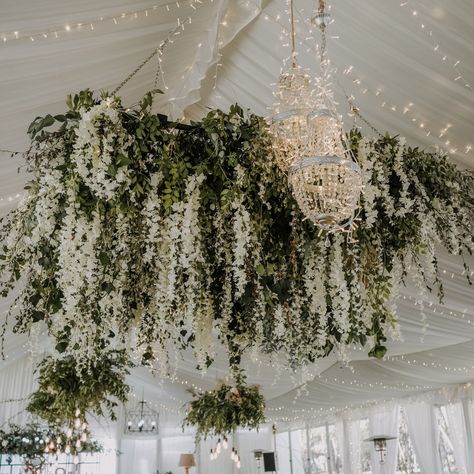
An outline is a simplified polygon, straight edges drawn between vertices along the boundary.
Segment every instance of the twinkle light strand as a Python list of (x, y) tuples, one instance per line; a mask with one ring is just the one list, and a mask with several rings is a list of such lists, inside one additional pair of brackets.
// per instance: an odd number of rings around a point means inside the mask
[(176, 22), (176, 26), (170, 30), (167, 36), (160, 44), (158, 48), (157, 48), (138, 65), (112, 92), (113, 96), (121, 89), (147, 64), (156, 56), (158, 57), (159, 68), (163, 82), (166, 88), (164, 77), (163, 69), (161, 66), (161, 57), (166, 46), (173, 43), (172, 37), (180, 34), (184, 30), (185, 26), (192, 23), (192, 19), (197, 11), (195, 4), (201, 5), (204, 3), (200, 0), (192, 0), (190, 6), (194, 6), (192, 13), (183, 21), (178, 17)]
[[(428, 397), (434, 399), (436, 396), (446, 394), (446, 387), (442, 388), (419, 395), (410, 395), (403, 397), (396, 397), (381, 399), (373, 399), (360, 404), (349, 404), (342, 406), (301, 408), (289, 410), (287, 406), (267, 407), (267, 410), (282, 414), (271, 415), (267, 417), (269, 421), (290, 423), (301, 421), (305, 422), (310, 421), (334, 420), (335, 418), (340, 417), (345, 413), (363, 410), (367, 410), (371, 408), (384, 405), (384, 404), (405, 402), (406, 403), (415, 402)], [(456, 388), (466, 391), (472, 389), (472, 381), (467, 383), (459, 384)]]
[(111, 23), (116, 26), (125, 21), (134, 20), (148, 17), (152, 14), (162, 15), (164, 10), (167, 12), (180, 9), (182, 5), (188, 4), (191, 8), (196, 9), (195, 3), (202, 3), (202, 0), (179, 0), (160, 5), (156, 4), (146, 8), (124, 12), (115, 15), (101, 16), (91, 21), (87, 20), (75, 23), (70, 23), (50, 28), (40, 32), (23, 32), (18, 30), (4, 33), (0, 35), (1, 40), (0, 45), (13, 41), (24, 40), (29, 40), (32, 44), (39, 40), (58, 39), (69, 33), (76, 32), (95, 31), (97, 27), (102, 24)]
[(417, 22), (417, 24), (422, 32), (428, 36), (433, 45), (433, 50), (436, 55), (440, 58), (442, 62), (446, 64), (450, 59), (452, 62), (452, 67), (457, 75), (453, 80), (455, 82), (463, 81), (465, 88), (469, 90), (470, 92), (474, 92), (473, 88), (465, 78), (459, 68), (461, 61), (460, 59), (452, 58), (447, 54), (444, 51), (440, 43), (435, 39), (434, 35), (433, 30), (427, 28), (426, 23), (418, 20), (419, 16), (419, 12), (415, 9), (411, 9), (410, 5), (408, 1), (403, 1), (400, 3), (400, 7), (408, 7), (411, 11), (411, 15)]
[[(390, 104), (383, 97), (383, 88), (378, 88), (375, 92), (365, 85), (360, 77), (354, 77), (354, 66), (350, 65), (343, 70), (344, 75), (353, 74), (352, 83), (360, 89), (361, 93), (365, 95), (369, 92), (378, 98), (380, 107), (392, 111), (392, 112), (410, 116), (412, 122), (417, 124), (419, 128), (424, 130), (425, 135), (428, 137), (437, 135), (439, 139), (443, 142), (443, 147), (451, 154), (461, 151), (465, 154), (469, 153), (474, 149), (473, 145), (469, 143), (459, 147), (453, 146), (450, 140), (445, 137), (446, 133), (452, 128), (452, 124), (447, 124), (445, 128), (441, 130), (439, 134), (432, 131), (425, 121), (419, 119), (412, 115), (414, 104), (410, 101), (407, 106), (402, 107), (395, 104)], [(299, 44), (306, 47), (307, 53), (314, 52), (319, 53), (319, 47), (314, 45), (314, 33), (312, 28), (308, 26), (306, 22), (302, 19), (300, 11), (297, 10), (301, 21), (298, 22), (306, 28), (307, 36), (304, 40), (300, 40)], [(288, 36), (288, 32), (280, 21), (280, 14), (275, 17), (269, 17), (266, 19), (271, 19), (280, 25)], [(337, 37), (332, 37), (332, 39), (340, 39)], [(351, 100), (355, 99), (352, 95)]]

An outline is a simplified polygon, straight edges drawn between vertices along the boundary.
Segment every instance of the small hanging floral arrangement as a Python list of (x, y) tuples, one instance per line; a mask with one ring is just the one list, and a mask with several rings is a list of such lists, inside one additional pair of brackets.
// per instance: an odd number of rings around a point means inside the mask
[(261, 424), (265, 422), (265, 401), (258, 386), (249, 386), (245, 384), (245, 379), (241, 376), (236, 378), (236, 383), (232, 385), (226, 382), (222, 382), (213, 390), (200, 393), (192, 392), (193, 399), (189, 404), (187, 413), (182, 426), (190, 426), (196, 429), (196, 441), (210, 437), (217, 437), (227, 444), (227, 438), (238, 428), (258, 429)]

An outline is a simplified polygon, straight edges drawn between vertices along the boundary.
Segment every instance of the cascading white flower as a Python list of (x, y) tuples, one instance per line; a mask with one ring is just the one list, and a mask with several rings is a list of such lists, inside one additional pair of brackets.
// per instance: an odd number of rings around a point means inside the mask
[(117, 108), (117, 101), (107, 98), (87, 111), (82, 111), (81, 116), (76, 132), (77, 137), (74, 146), (73, 158), (78, 173), (87, 185), (100, 197), (106, 199), (112, 199), (117, 188), (129, 180), (129, 172), (127, 167), (128, 159), (128, 150), (131, 143), (131, 137), (123, 127), (121, 116)]

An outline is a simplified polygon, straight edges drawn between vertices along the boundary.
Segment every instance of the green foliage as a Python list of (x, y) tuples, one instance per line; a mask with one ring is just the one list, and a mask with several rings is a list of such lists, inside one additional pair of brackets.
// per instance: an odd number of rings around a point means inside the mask
[[(287, 178), (273, 161), (271, 139), (266, 121), (233, 105), (227, 114), (214, 109), (202, 121), (188, 125), (173, 123), (151, 112), (154, 92), (147, 94), (135, 109), (125, 109), (118, 98), (103, 94), (101, 102), (88, 89), (68, 98), (68, 110), (63, 114), (36, 118), (29, 130), (33, 143), (26, 156), (32, 177), (25, 203), (4, 221), (0, 230), (0, 290), (5, 297), (24, 276), (26, 289), (15, 299), (15, 332), (28, 333), (35, 323), (46, 324), (63, 359), (47, 359), (40, 367), (40, 391), (33, 396), (29, 409), (49, 420), (72, 419), (76, 408), (98, 414), (115, 407), (111, 397), (126, 400), (126, 354), (103, 358), (114, 347), (133, 347), (142, 353), (142, 364), (151, 365), (161, 352), (155, 348), (182, 350), (192, 347), (201, 352), (199, 366), (210, 365), (213, 355), (199, 344), (216, 327), (219, 339), (227, 348), (230, 366), (237, 367), (244, 352), (253, 345), (268, 353), (285, 352), (293, 368), (355, 343), (367, 346), (370, 356), (384, 358), (389, 331), (398, 323), (391, 306), (395, 286), (406, 281), (409, 268), (420, 276), (421, 285), (444, 296), (433, 245), (438, 240), (452, 253), (463, 254), (472, 251), (473, 175), (455, 168), (443, 155), (405, 146), (397, 136), (366, 141), (356, 129), (349, 134), (352, 147), (362, 165), (366, 181), (357, 228), (352, 235), (325, 235), (302, 215), (288, 187)], [(196, 219), (189, 221), (192, 211), (189, 183), (197, 187)], [(60, 279), (67, 262), (79, 275)], [(64, 249), (73, 241), (75, 246), (68, 254)], [(94, 128), (94, 141), (85, 135)], [(425, 269), (433, 266), (434, 277)], [(244, 255), (236, 263), (238, 251)]]
[(191, 392), (194, 398), (189, 404), (189, 408), (182, 426), (193, 426), (196, 430), (196, 441), (212, 436), (218, 436), (223, 437), (230, 434), (239, 427), (251, 429), (258, 429), (259, 425), (265, 422), (265, 401), (257, 386), (247, 386), (242, 378), (240, 378), (235, 386), (223, 382), (217, 389), (200, 393)]
[(78, 409), (81, 414), (103, 416), (107, 413), (111, 420), (116, 420), (115, 408), (121, 403), (126, 403), (130, 388), (125, 382), (129, 364), (123, 353), (109, 353), (101, 357), (94, 366), (87, 369), (80, 369), (73, 357), (69, 356), (59, 359), (47, 357), (39, 364), (38, 389), (32, 395), (26, 410), (50, 423), (66, 426), (72, 426)]
[[(46, 447), (49, 440), (57, 440), (59, 437), (66, 441), (66, 436), (62, 430), (56, 425), (51, 425), (45, 426), (35, 423), (31, 423), (24, 426), (20, 426), (15, 424), (10, 424), (6, 430), (0, 428), (0, 455), (13, 456), (20, 456), (26, 466), (35, 466), (38, 471), (46, 462)], [(81, 443), (81, 452), (88, 453), (94, 453), (102, 451), (101, 445), (95, 440), (90, 440)], [(70, 442), (71, 454), (75, 455), (78, 451), (76, 447), (76, 438), (71, 438)]]

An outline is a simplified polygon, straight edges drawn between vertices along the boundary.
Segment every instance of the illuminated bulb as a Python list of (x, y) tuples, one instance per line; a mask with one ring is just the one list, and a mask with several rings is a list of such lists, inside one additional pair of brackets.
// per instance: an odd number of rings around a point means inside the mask
[(82, 445), (81, 446), (81, 441), (78, 439), (76, 442), (76, 447), (79, 451), (81, 449)]
[(70, 428), (68, 429), (66, 434), (67, 438), (71, 438), (72, 436), (72, 429)]
[(223, 447), (226, 451), (228, 448), (228, 443), (226, 438), (224, 438), (223, 443)]
[(71, 450), (70, 446), (68, 445), (66, 445), (65, 449), (65, 453), (68, 454), (70, 454)]
[(87, 433), (84, 432), (81, 437), (81, 441), (84, 442), (88, 441), (87, 440)]
[(75, 456), (73, 462), (76, 466), (79, 462), (79, 457), (77, 456)]
[(213, 455), (214, 457), (213, 452), (213, 451), (211, 448), (210, 453), (210, 459), (211, 461), (214, 459)]
[(75, 426), (75, 428), (79, 429), (81, 425), (81, 420), (78, 418), (76, 418), (74, 426)]

